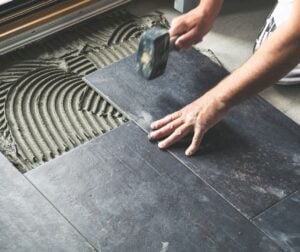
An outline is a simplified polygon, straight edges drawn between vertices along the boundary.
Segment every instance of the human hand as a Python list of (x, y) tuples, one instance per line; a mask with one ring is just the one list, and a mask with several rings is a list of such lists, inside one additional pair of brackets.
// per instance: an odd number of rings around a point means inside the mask
[(169, 31), (171, 37), (180, 35), (179, 36), (175, 43), (176, 47), (181, 48), (188, 48), (197, 43), (202, 41), (203, 37), (209, 32), (213, 25), (214, 18), (208, 16), (203, 14), (199, 9), (200, 8), (195, 8), (189, 12), (176, 18), (172, 21), (170, 30)]
[(194, 132), (192, 142), (185, 152), (186, 155), (189, 156), (193, 155), (199, 148), (200, 144), (205, 133), (212, 127), (216, 124), (223, 119), (227, 111), (226, 106), (222, 102), (208, 94), (206, 94), (190, 104), (186, 106), (180, 110), (152, 123), (151, 126), (152, 131), (149, 135), (149, 139), (154, 140), (165, 139), (159, 142), (158, 146), (162, 149), (167, 148), (175, 143), (184, 137), (190, 132)]

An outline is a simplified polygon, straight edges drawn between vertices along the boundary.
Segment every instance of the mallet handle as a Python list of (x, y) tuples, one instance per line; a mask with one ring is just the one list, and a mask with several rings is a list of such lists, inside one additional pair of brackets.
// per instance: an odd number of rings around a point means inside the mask
[(174, 50), (178, 50), (178, 49), (175, 44), (177, 40), (179, 37), (177, 34), (176, 36), (174, 36), (170, 37), (170, 48), (169, 46), (170, 51)]

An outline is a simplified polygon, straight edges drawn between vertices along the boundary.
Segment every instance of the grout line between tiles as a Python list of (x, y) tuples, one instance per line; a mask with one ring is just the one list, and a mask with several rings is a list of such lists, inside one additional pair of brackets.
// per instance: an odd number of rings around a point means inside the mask
[[(274, 243), (278, 246), (279, 246), (271, 237), (258, 227), (251, 221), (251, 218), (249, 218), (238, 209), (229, 201), (220, 193), (211, 185), (202, 178), (198, 174), (194, 172), (192, 168), (191, 168), (186, 164), (178, 157), (173, 153), (169, 150), (166, 150), (169, 154), (179, 162), (191, 172), (198, 178), (213, 191), (218, 195), (233, 208), (236, 212), (240, 214), (242, 218), (243, 218), (250, 224), (254, 226), (258, 232), (260, 232), (268, 238)], [(131, 121), (135, 124), (143, 131), (147, 134), (148, 134), (147, 130), (140, 126), (135, 120), (131, 118)]]
[(275, 239), (263, 229), (259, 226), (257, 224), (255, 221), (255, 219), (259, 218), (260, 216), (264, 214), (269, 210), (275, 207), (279, 204), (280, 204), (284, 201), (288, 199), (294, 195), (298, 192), (300, 191), (298, 190), (296, 190), (283, 198), (262, 211), (258, 214), (249, 219), (252, 224), (264, 234), (277, 244), (282, 250), (282, 251), (286, 251), (284, 249), (278, 241), (278, 244), (276, 239)]
[[(282, 249), (279, 244), (278, 244), (265, 232), (261, 229), (253, 222), (251, 218), (249, 218), (245, 215), (238, 209), (229, 201), (212, 186), (197, 174), (186, 164), (170, 150), (166, 150), (166, 152), (172, 156), (174, 158), (197, 177), (202, 182), (207, 186), (219, 196), (226, 202), (243, 218), (259, 232), (269, 239), (270, 239), (270, 241), (278, 246)], [(78, 232), (95, 251), (100, 251), (95, 248), (91, 243), (79, 230), (51, 201), (47, 198), (45, 194), (42, 193), (39, 189), (26, 175), (27, 174), (22, 174), (27, 181), (46, 199), (63, 218)], [(135, 125), (140, 129), (146, 134), (145, 137), (147, 137), (147, 130), (140, 126), (137, 122), (132, 119), (126, 124), (131, 123)]]
[(279, 204), (291, 197), (298, 192), (300, 191), (298, 190), (295, 191), (287, 195), (278, 201), (268, 207), (256, 215), (250, 218), (249, 220), (254, 221), (254, 219), (258, 218), (262, 215), (267, 211), (274, 207), (275, 207)]
[(99, 250), (95, 247), (94, 246), (79, 230), (62, 212), (50, 201), (51, 200), (47, 198), (45, 194), (42, 193), (39, 189), (25, 174), (21, 174), (36, 190), (40, 193), (42, 197), (46, 199), (51, 206), (58, 212), (61, 217), (67, 221), (74, 229), (89, 245), (90, 246), (92, 247), (95, 252), (101, 252), (101, 250)]

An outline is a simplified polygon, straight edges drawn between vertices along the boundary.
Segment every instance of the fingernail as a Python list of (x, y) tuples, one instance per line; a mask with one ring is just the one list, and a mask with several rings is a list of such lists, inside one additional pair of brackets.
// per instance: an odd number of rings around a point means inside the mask
[(155, 123), (153, 123), (150, 125), (151, 129), (155, 129)]
[(153, 136), (150, 132), (148, 135), (148, 140), (151, 141), (155, 140), (153, 137)]
[(158, 145), (159, 148), (164, 148), (165, 146), (166, 145), (162, 142), (159, 142)]
[(176, 44), (177, 46), (182, 47), (183, 45), (182, 39), (178, 38), (180, 39), (177, 39)]
[(192, 151), (188, 150), (185, 152), (186, 157), (187, 156), (188, 156), (192, 155)]

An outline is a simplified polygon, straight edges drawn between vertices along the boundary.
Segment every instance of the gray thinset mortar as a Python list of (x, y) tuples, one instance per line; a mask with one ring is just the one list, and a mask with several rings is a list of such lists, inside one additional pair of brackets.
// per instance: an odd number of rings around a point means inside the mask
[(0, 150), (21, 172), (25, 172), (36, 167), (93, 138), (117, 127), (128, 120), (125, 116), (84, 83), (81, 79), (86, 74), (115, 62), (130, 55), (136, 51), (139, 36), (145, 30), (154, 25), (168, 26), (166, 19), (160, 13), (138, 18), (126, 12), (116, 11), (103, 16), (96, 17), (92, 20), (37, 43), (16, 51), (0, 58)]

